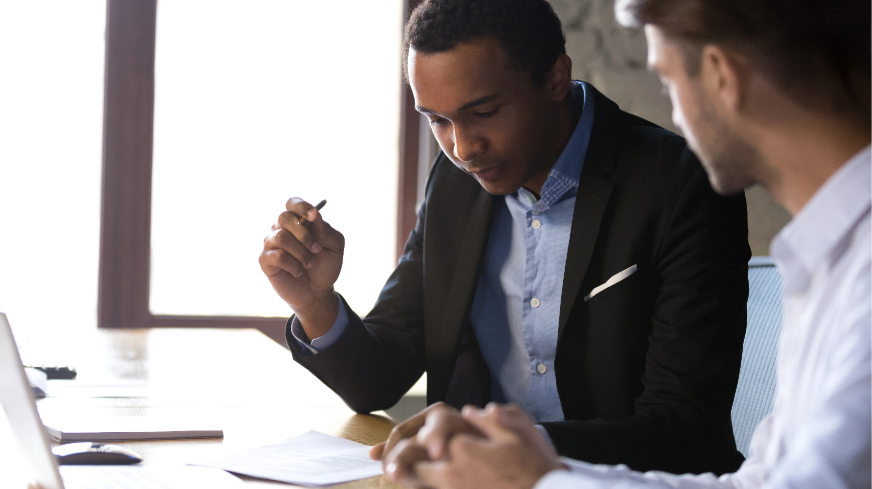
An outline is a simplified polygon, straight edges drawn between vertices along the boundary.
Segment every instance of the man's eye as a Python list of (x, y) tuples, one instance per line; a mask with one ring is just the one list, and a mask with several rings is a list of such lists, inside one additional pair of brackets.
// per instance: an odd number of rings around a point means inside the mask
[(477, 117), (482, 118), (487, 118), (491, 117), (497, 113), (499, 109), (500, 108), (496, 108), (492, 110), (487, 112), (480, 112), (475, 114)]

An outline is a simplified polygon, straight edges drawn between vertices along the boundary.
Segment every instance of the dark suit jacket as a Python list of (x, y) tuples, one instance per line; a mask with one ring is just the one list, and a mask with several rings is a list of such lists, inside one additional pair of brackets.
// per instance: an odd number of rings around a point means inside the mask
[[(594, 89), (596, 114), (576, 200), (562, 292), (555, 371), (565, 422), (543, 424), (560, 454), (596, 463), (624, 463), (637, 470), (655, 469), (681, 473), (712, 471), (718, 473), (736, 470), (743, 459), (736, 450), (729, 416), (738, 376), (746, 321), (748, 242), (744, 195), (723, 198), (713, 192), (702, 168), (682, 138), (623, 111)], [(318, 355), (306, 356), (293, 339), (289, 343), (296, 359), (336, 392), (356, 411), (364, 413), (391, 407), (426, 370), (428, 374), (428, 402), (445, 401), (454, 406), (487, 403), (490, 395), (490, 376), (471, 331), (470, 310), (493, 216), (494, 199), (472, 178), (458, 170), (444, 155), (439, 155), (430, 174), (425, 200), (398, 266), (388, 280), (373, 310), (362, 320), (349, 309), (350, 325), (337, 342)], [(582, 298), (615, 274), (635, 264), (636, 273), (585, 302)]]

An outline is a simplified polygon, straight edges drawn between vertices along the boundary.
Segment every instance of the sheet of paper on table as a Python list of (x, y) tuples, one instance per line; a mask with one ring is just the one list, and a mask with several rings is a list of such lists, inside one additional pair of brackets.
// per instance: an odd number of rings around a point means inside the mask
[(370, 447), (359, 443), (313, 431), (304, 434), (280, 443), (228, 454), (193, 464), (224, 469), (230, 472), (260, 478), (308, 486), (320, 486), (340, 483), (382, 475), (380, 462), (371, 460), (368, 455)]

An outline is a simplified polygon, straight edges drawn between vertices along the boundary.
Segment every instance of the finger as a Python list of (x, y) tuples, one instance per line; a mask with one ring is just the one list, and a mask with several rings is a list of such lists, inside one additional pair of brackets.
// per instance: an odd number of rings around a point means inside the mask
[(259, 262), (263, 271), (268, 277), (272, 277), (282, 272), (286, 272), (299, 279), (305, 269), (301, 263), (283, 250), (277, 249), (266, 249), (260, 254)]
[[(287, 212), (287, 223), (285, 227), (293, 232), (294, 228), (309, 228), (313, 230), (316, 240), (311, 244), (310, 248), (315, 253), (319, 252), (322, 245), (326, 248), (334, 251), (340, 253), (344, 252), (344, 237), (324, 221), (319, 210), (304, 200), (296, 197), (287, 200), (286, 206)], [(302, 242), (306, 243), (305, 239), (301, 239)]]
[(487, 450), (493, 448), (495, 444), (493, 439), (488, 439), (473, 435), (465, 434), (459, 434), (450, 440), (446, 449), (448, 453), (448, 458), (454, 466), (472, 460), (479, 456)]
[(527, 435), (526, 430), (528, 424), (530, 429), (537, 430), (528, 418), (520, 420), (512, 420), (507, 427), (501, 420), (501, 417), (519, 416), (514, 412), (510, 414), (505, 412), (503, 408), (493, 403), (483, 410), (464, 409), (462, 414), (463, 418), (476, 428), (486, 437), (491, 440), (499, 442), (516, 442), (522, 435)]
[[(498, 423), (504, 427), (513, 431), (522, 437), (526, 442), (536, 442), (540, 440), (544, 441), (541, 430), (535, 426), (535, 422), (521, 407), (514, 404), (507, 404), (505, 405), (495, 405), (492, 415), (496, 417)], [(550, 446), (550, 443), (546, 445)]]
[(386, 467), (385, 455), (391, 452), (396, 445), (403, 440), (415, 435), (424, 423), (427, 409), (415, 415), (404, 422), (397, 425), (392, 429), (383, 447), (382, 452), (383, 467)]
[(314, 265), (315, 254), (301, 242), (291, 233), (284, 229), (280, 229), (272, 233), (272, 238), (265, 243), (265, 248), (279, 249), (283, 250), (302, 264), (304, 268), (309, 269)]
[(344, 251), (345, 241), (344, 236), (333, 228), (330, 224), (323, 220), (319, 214), (318, 218), (311, 222), (309, 226), (317, 238), (318, 242), (325, 249), (342, 254)]
[(369, 453), (370, 458), (374, 460), (382, 460), (383, 454), (384, 456), (384, 451), (385, 443), (381, 443), (372, 447)]
[(299, 219), (298, 215), (289, 211), (285, 211), (279, 215), (278, 224), (285, 230), (290, 233), (307, 248), (314, 253), (320, 252), (322, 248), (322, 244), (319, 240), (314, 230), (308, 225), (304, 225), (298, 224)]
[(298, 197), (291, 197), (286, 203), (286, 209), (291, 212), (297, 214), (302, 219), (313, 221), (320, 215), (320, 212), (310, 203)]
[(532, 447), (542, 454), (548, 453), (552, 454), (556, 458), (557, 454), (551, 441), (545, 436), (540, 428), (535, 425), (535, 421), (519, 406), (512, 404), (500, 406), (494, 413), (500, 425), (514, 432), (522, 441), (526, 445)]
[(444, 456), (448, 441), (457, 434), (464, 433), (481, 436), (480, 432), (473, 426), (461, 417), (457, 411), (445, 409), (435, 409), (427, 414), (425, 423), (418, 432), (416, 438), (418, 443), (426, 448), (431, 459), (436, 460), (440, 459)]
[(408, 438), (401, 441), (389, 452), (385, 458), (386, 463), (384, 471), (388, 480), (395, 482), (401, 482), (405, 484), (415, 484), (418, 482), (415, 470), (416, 463), (428, 460), (427, 451), (411, 439)]
[(417, 482), (423, 486), (428, 487), (436, 487), (440, 488), (447, 487), (452, 487), (451, 480), (449, 476), (452, 467), (451, 462), (443, 461), (420, 461), (415, 464), (414, 468)]

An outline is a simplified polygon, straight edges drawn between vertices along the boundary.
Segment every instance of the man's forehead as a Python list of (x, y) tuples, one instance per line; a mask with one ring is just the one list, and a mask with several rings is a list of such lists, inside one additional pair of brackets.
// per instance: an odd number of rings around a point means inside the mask
[(430, 109), (435, 112), (459, 110), (464, 106), (481, 98), (506, 92), (506, 87), (519, 73), (511, 70), (498, 44), (492, 44), (485, 40), (461, 43), (449, 50), (436, 53), (423, 53), (410, 48), (408, 62), (409, 81), (415, 97), (416, 105)]

